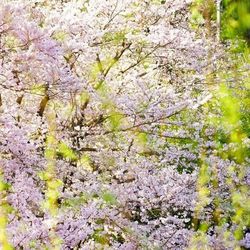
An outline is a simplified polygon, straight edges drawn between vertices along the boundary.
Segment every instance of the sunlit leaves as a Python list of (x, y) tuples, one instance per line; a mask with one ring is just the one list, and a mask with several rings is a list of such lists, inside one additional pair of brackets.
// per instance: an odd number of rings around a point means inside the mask
[(103, 37), (104, 42), (111, 42), (117, 45), (121, 44), (122, 42), (123, 41), (124, 41), (126, 33), (126, 31), (119, 31), (115, 33), (111, 32), (113, 33), (109, 32), (111, 33), (105, 33)]
[(58, 41), (61, 42), (65, 41), (66, 38), (67, 40), (67, 33), (63, 31), (58, 31), (53, 34), (53, 38)]
[(63, 156), (64, 158), (68, 160), (73, 161), (77, 160), (77, 156), (73, 150), (66, 144), (62, 142), (60, 144), (59, 142), (58, 149), (58, 154)]
[(12, 212), (12, 208), (11, 207), (8, 203), (7, 201), (6, 192), (9, 188), (10, 185), (3, 180), (3, 176), (1, 168), (0, 171), (0, 244), (4, 250), (10, 250), (14, 249), (10, 243), (9, 238), (8, 240), (7, 230), (6, 230), (8, 223), (8, 215)]
[(84, 169), (85, 170), (89, 171), (93, 171), (93, 168), (91, 159), (89, 155), (87, 154), (83, 154), (80, 158), (77, 163), (79, 167)]
[(117, 201), (115, 195), (110, 192), (106, 191), (102, 193), (102, 198), (107, 204), (112, 205), (117, 204)]

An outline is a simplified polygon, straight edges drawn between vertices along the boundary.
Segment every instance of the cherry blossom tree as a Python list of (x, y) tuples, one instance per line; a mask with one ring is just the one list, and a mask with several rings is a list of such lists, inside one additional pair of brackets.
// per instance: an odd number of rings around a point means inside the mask
[[(105, 0), (40, 1), (9, 0), (0, 8), (0, 85), (1, 173), (0, 178), (3, 203), (0, 213), (4, 219), (0, 226), (3, 233), (1, 244), (7, 249), (187, 249), (192, 244), (200, 244), (206, 238), (212, 248), (227, 249), (228, 240), (222, 237), (225, 230), (231, 238), (238, 222), (237, 218), (232, 226), (225, 223), (221, 226), (214, 214), (221, 209), (228, 215), (232, 207), (220, 199), (230, 201), (230, 186), (227, 182), (235, 173), (228, 176), (227, 166), (240, 167), (246, 163), (223, 159), (222, 152), (216, 154), (216, 138), (219, 130), (215, 124), (206, 122), (209, 115), (219, 115), (219, 102), (212, 101), (216, 84), (223, 78), (217, 73), (224, 69), (232, 69), (235, 63), (223, 63), (230, 57), (214, 37), (214, 20), (201, 19), (200, 24), (207, 32), (191, 27), (191, 15), (190, 8), (193, 1), (185, 0), (150, 1), (144, 0)], [(232, 247), (245, 244), (240, 237)], [(222, 146), (227, 150), (231, 141)], [(216, 170), (216, 182), (211, 180)], [(245, 175), (239, 181), (247, 182)], [(204, 230), (204, 220), (209, 226)]]

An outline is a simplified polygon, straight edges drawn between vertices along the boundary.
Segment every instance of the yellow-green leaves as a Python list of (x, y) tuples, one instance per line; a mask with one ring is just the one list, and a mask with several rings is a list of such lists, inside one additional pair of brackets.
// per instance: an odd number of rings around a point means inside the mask
[(202, 26), (205, 22), (209, 23), (211, 20), (215, 19), (216, 9), (215, 1), (213, 0), (195, 0), (192, 5), (191, 8), (192, 17), (191, 20), (191, 26), (192, 24), (193, 28), (198, 28), (201, 24)]
[(204, 19), (202, 15), (197, 6), (193, 6), (192, 9), (192, 24), (195, 28), (197, 26), (195, 25), (200, 25), (204, 23)]
[(197, 183), (198, 199), (198, 203), (197, 201), (195, 212), (196, 210), (196, 217), (200, 217), (199, 216), (206, 205), (208, 205), (210, 201), (210, 191), (207, 185), (208, 185), (209, 182), (211, 177), (210, 176), (208, 165), (204, 162), (204, 158), (203, 160), (203, 164), (201, 165), (198, 179)]
[(53, 38), (58, 41), (61, 42), (65, 41), (67, 39), (68, 35), (66, 32), (61, 30), (60, 32), (60, 30), (58, 31), (53, 34)]
[(57, 221), (56, 217), (58, 213), (58, 203), (57, 203), (60, 193), (59, 188), (62, 184), (61, 180), (57, 179), (56, 172), (56, 153), (58, 142), (56, 136), (56, 115), (55, 110), (51, 107), (46, 114), (48, 125), (48, 132), (45, 153), (45, 158), (47, 161), (47, 167), (45, 171), (44, 176), (46, 183), (45, 200), (43, 204), (44, 207), (49, 213), (50, 228), (49, 237), (51, 245), (51, 249), (55, 250), (59, 250), (61, 247), (61, 243), (62, 243), (61, 239), (54, 230), (56, 225)]
[(85, 153), (79, 156), (79, 155), (65, 143), (64, 142), (60, 142), (58, 146), (57, 154), (67, 160), (77, 162), (77, 165), (78, 167), (91, 172), (92, 170), (93, 172), (93, 167), (91, 158), (89, 154)]
[(59, 143), (58, 147), (58, 151), (57, 151), (59, 155), (61, 155), (66, 159), (72, 161), (76, 161), (78, 157), (77, 156), (75, 152), (66, 144), (64, 142), (60, 142), (62, 143)]
[(13, 49), (17, 48), (20, 44), (20, 42), (16, 37), (12, 35), (9, 35), (5, 37), (5, 41), (4, 42), (6, 47), (12, 49)]
[(136, 138), (136, 142), (140, 145), (144, 147), (144, 145), (145, 147), (148, 141), (148, 137), (147, 133), (141, 132), (137, 134)]
[(233, 126), (237, 126), (237, 125), (239, 121), (239, 116), (240, 112), (239, 107), (239, 103), (237, 99), (233, 97), (229, 90), (225, 85), (221, 85), (220, 89), (218, 93), (220, 97), (221, 107), (222, 105), (224, 117), (224, 122), (223, 120), (225, 126), (229, 125)]
[(113, 33), (109, 32), (105, 33), (103, 37), (104, 41), (107, 42), (112, 42), (117, 45), (121, 43), (125, 38), (126, 32), (124, 31), (119, 31), (114, 33), (112, 32)]
[(80, 103), (83, 104), (87, 102), (88, 100), (89, 102), (89, 94), (87, 92), (83, 91), (80, 95)]
[(89, 155), (87, 154), (83, 154), (80, 158), (77, 163), (79, 167), (80, 167), (86, 170), (92, 172), (90, 171), (94, 171), (93, 170), (91, 159)]
[(108, 120), (110, 124), (111, 129), (114, 130), (118, 129), (120, 127), (122, 118), (123, 118), (123, 115), (118, 112), (114, 111), (111, 111), (109, 116)]
[(91, 197), (90, 195), (86, 193), (82, 193), (80, 196), (69, 198), (65, 198), (63, 201), (62, 205), (66, 208), (69, 207), (67, 208), (79, 209), (79, 207), (81, 207), (85, 202), (86, 204), (88, 200), (92, 198)]
[(57, 210), (57, 200), (60, 194), (59, 191), (59, 187), (61, 187), (63, 183), (62, 182), (61, 180), (54, 178), (50, 180), (47, 180), (47, 185), (48, 189), (46, 192), (46, 200), (43, 204), (43, 208), (47, 210), (47, 209), (50, 210), (52, 215), (55, 215)]
[(32, 94), (40, 95), (44, 95), (45, 93), (46, 88), (44, 84), (35, 84), (31, 86), (30, 91)]
[(12, 210), (12, 209), (7, 202), (7, 199), (5, 190), (7, 190), (9, 186), (3, 179), (3, 175), (1, 169), (0, 170), (0, 245), (1, 245), (3, 250), (10, 250), (14, 249), (9, 242), (8, 239), (6, 228), (8, 223), (8, 215)]
[(111, 205), (115, 205), (117, 202), (116, 196), (110, 192), (106, 191), (104, 193), (103, 191), (101, 198), (102, 196), (102, 198), (107, 204)]
[(249, 190), (250, 189), (246, 186), (242, 186), (239, 190), (235, 190), (232, 194), (232, 203), (235, 209), (235, 214), (232, 218), (232, 221), (238, 225), (238, 226), (234, 233), (236, 239), (239, 240), (242, 238), (243, 234), (243, 230), (244, 226), (250, 227), (250, 216), (249, 218), (250, 210)]

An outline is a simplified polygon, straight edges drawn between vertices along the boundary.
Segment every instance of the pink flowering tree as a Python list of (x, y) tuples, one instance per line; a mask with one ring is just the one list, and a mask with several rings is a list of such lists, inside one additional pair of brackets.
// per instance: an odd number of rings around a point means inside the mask
[[(0, 8), (0, 90), (0, 125), (1, 133), (0, 182), (2, 203), (0, 214), (5, 219), (0, 224), (3, 235), (0, 244), (7, 249), (185, 249), (201, 242), (206, 235), (211, 247), (224, 246), (223, 231), (213, 216), (217, 208), (215, 200), (224, 199), (230, 196), (230, 187), (226, 181), (227, 160), (212, 150), (216, 143), (217, 126), (207, 122), (208, 113), (214, 114), (207, 104), (213, 96), (216, 77), (208, 77), (212, 70), (232, 69), (233, 65), (223, 64), (223, 60), (229, 57), (221, 45), (216, 52), (211, 48), (218, 43), (213, 40), (213, 35), (193, 29), (190, 24), (190, 6), (192, 1), (185, 0), (165, 1), (127, 0), (34, 1), (10, 1)], [(210, 176), (213, 171), (206, 167), (206, 160), (220, 166), (217, 182), (219, 186), (213, 185), (204, 176)], [(210, 230), (201, 230), (203, 221), (209, 222)], [(230, 213), (226, 203), (221, 203), (226, 214)], [(212, 195), (201, 196), (208, 188)], [(235, 230), (228, 227), (229, 236)], [(199, 240), (200, 232), (204, 232), (203, 238)], [(217, 116), (219, 107), (214, 108)]]

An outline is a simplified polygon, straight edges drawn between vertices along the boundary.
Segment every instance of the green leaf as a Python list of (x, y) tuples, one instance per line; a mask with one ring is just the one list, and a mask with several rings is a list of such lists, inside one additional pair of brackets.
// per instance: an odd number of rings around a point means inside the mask
[(117, 200), (115, 195), (111, 193), (106, 191), (106, 193), (105, 191), (102, 195), (102, 199), (107, 203), (111, 205), (113, 205), (117, 203)]
[(139, 133), (137, 136), (137, 139), (140, 144), (145, 145), (146, 145), (148, 141), (148, 137), (147, 133), (141, 132), (143, 133)]
[(77, 163), (77, 165), (82, 167), (86, 170), (91, 171), (93, 171), (92, 162), (90, 156), (87, 154), (83, 154)]
[(72, 161), (76, 161), (78, 157), (77, 156), (75, 152), (66, 144), (62, 142), (58, 145), (58, 154), (63, 156), (65, 158)]

